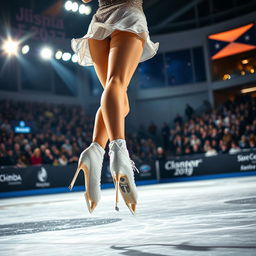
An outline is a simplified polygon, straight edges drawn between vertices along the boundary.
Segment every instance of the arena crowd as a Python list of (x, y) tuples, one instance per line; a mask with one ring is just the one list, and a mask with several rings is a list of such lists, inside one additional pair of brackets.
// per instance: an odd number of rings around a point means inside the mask
[[(172, 122), (165, 122), (159, 129), (155, 123), (151, 122), (147, 128), (141, 126), (137, 132), (126, 134), (127, 147), (133, 160), (142, 161), (150, 159), (164, 159), (170, 156), (176, 156), (196, 154), (204, 154), (208, 156), (225, 153), (233, 154), (239, 152), (244, 148), (256, 148), (256, 99), (249, 96), (240, 96), (233, 101), (229, 101), (224, 104), (212, 109), (208, 106), (202, 114), (197, 114), (191, 106), (187, 104), (184, 115), (178, 114)], [(0, 103), (1, 112), (0, 117), (0, 166), (14, 165), (20, 167), (31, 165), (49, 164), (56, 165), (65, 165), (76, 162), (81, 152), (90, 145), (93, 131), (94, 122), (94, 118), (85, 112), (80, 106), (72, 105), (64, 105), (6, 100), (1, 100)], [(31, 133), (15, 133), (14, 128), (15, 121), (23, 120), (31, 125)]]

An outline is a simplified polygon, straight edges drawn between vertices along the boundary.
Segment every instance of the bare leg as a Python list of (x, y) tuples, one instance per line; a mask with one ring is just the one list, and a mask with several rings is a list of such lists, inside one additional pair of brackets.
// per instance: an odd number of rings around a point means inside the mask
[(120, 138), (121, 139), (125, 139), (125, 130), (124, 103), (127, 93), (127, 89), (133, 74), (138, 64), (143, 50), (144, 40), (135, 34), (130, 32), (116, 30), (112, 33), (112, 37), (110, 41), (110, 48), (108, 60), (108, 70), (107, 75), (106, 86), (102, 95), (101, 100), (101, 110), (106, 129), (109, 137), (110, 141)]
[[(91, 58), (92, 56), (95, 71), (100, 81), (103, 88), (105, 88), (107, 73), (108, 61), (108, 57), (110, 46), (110, 39), (106, 38), (108, 39), (101, 40), (89, 39), (88, 42), (90, 50)], [(99, 107), (96, 113), (95, 118), (93, 134), (92, 142), (96, 142), (102, 146), (104, 149), (108, 140), (108, 136), (103, 119), (101, 111), (101, 108)]]
[[(98, 40), (93, 39), (89, 39), (88, 41), (91, 55), (94, 63), (94, 67), (97, 75), (103, 87), (104, 88), (105, 88), (107, 76), (108, 62), (108, 58), (110, 46), (110, 39)], [(99, 143), (104, 149), (106, 146), (106, 144), (108, 140), (108, 136), (101, 110), (101, 107), (99, 107), (96, 113), (94, 125), (94, 128), (92, 141)], [(129, 103), (127, 93), (125, 98), (124, 105), (124, 116), (126, 116), (129, 112)]]

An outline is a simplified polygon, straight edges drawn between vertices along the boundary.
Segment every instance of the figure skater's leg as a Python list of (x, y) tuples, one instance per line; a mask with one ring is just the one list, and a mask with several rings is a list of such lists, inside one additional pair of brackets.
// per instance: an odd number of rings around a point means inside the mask
[(103, 93), (101, 97), (101, 110), (103, 117), (104, 122), (107, 129), (108, 136), (111, 141), (119, 138), (124, 139), (125, 138), (124, 123), (125, 120), (124, 115), (124, 101), (127, 96), (127, 89), (131, 79), (138, 64), (141, 57), (142, 51), (143, 53), (144, 40), (135, 34), (130, 32), (117, 30), (112, 33), (110, 44), (110, 49), (108, 61), (108, 71), (107, 75), (106, 86)]
[[(110, 45), (110, 39), (98, 40), (91, 38), (92, 39), (88, 39), (88, 43), (90, 51), (91, 56), (93, 61), (94, 68), (98, 78), (104, 89), (106, 83), (107, 71), (108, 61), (108, 57)], [(95, 118), (92, 142), (96, 142), (100, 144), (104, 149), (108, 140), (108, 136), (103, 119), (101, 111), (101, 108), (99, 107), (96, 113)]]
[[(110, 46), (110, 39), (106, 38), (108, 39), (101, 40), (89, 39), (88, 42), (90, 50), (90, 53), (94, 63), (94, 67), (97, 75), (104, 89), (105, 88), (107, 75), (108, 61), (108, 57)], [(99, 143), (104, 149), (108, 140), (108, 136), (107, 132), (102, 115), (101, 108), (100, 106), (96, 112), (94, 125), (93, 136), (92, 141), (95, 142)], [(124, 104), (125, 116), (129, 113), (129, 106), (128, 97), (126, 96)]]

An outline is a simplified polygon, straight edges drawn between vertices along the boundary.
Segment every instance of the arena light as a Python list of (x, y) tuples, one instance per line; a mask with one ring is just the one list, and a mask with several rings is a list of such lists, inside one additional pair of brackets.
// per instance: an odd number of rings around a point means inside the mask
[(249, 63), (248, 59), (244, 59), (240, 62), (242, 62), (243, 65), (244, 63), (244, 65)]
[(80, 14), (84, 14), (85, 12), (86, 6), (83, 4), (82, 3), (79, 7), (79, 12)]
[(73, 2), (72, 5), (72, 10), (73, 12), (77, 12), (78, 10), (78, 3), (77, 2)]
[(30, 49), (29, 45), (24, 45), (21, 50), (22, 54), (24, 54), (24, 55), (28, 53)]
[(42, 48), (40, 54), (43, 59), (47, 60), (51, 59), (53, 53), (51, 48), (47, 47), (43, 47), (45, 48)]
[(67, 1), (64, 6), (67, 11), (71, 11), (72, 9), (73, 4), (72, 1)]
[(88, 6), (85, 6), (84, 14), (89, 15), (90, 14), (92, 10), (90, 6), (86, 5)]
[(243, 94), (252, 92), (256, 91), (256, 87), (252, 87), (250, 88), (243, 89), (242, 88), (241, 93), (243, 93)]
[(78, 61), (78, 57), (77, 54), (73, 54), (72, 59), (71, 59), (73, 63), (76, 63)]
[(223, 80), (227, 80), (231, 79), (231, 75), (230, 74), (226, 74), (223, 76)]
[(63, 54), (62, 51), (61, 52), (60, 50), (56, 52), (55, 57), (57, 60), (61, 59)]
[(82, 14), (89, 15), (91, 12), (91, 7), (87, 5), (81, 4), (79, 7), (79, 13)]
[(64, 61), (69, 61), (71, 58), (71, 54), (67, 52), (65, 52), (64, 54), (63, 52), (62, 59)]
[(14, 40), (10, 38), (9, 38), (3, 42), (3, 46), (2, 47), (4, 52), (9, 56), (13, 55), (17, 55), (19, 47), (19, 42)]

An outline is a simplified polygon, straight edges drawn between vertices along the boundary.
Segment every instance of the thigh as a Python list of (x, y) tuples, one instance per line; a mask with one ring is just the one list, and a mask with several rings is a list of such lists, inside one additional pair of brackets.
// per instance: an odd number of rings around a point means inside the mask
[(108, 58), (110, 47), (110, 40), (111, 39), (107, 38), (103, 40), (95, 40), (97, 39), (90, 38), (89, 40), (88, 38), (88, 42), (90, 53), (92, 58), (95, 71), (103, 87), (104, 88), (105, 88), (107, 75), (108, 65)]
[(108, 59), (108, 63), (107, 84), (111, 79), (115, 78), (119, 79), (126, 88), (127, 88), (134, 73), (137, 67), (143, 51), (144, 43), (144, 39), (143, 39), (134, 33), (130, 32), (115, 30), (111, 35), (109, 56)]

